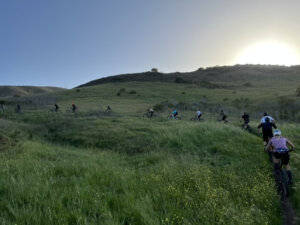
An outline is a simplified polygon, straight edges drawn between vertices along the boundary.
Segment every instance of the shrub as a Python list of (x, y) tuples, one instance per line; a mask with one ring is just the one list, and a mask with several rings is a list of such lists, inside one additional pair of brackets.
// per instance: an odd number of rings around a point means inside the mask
[(138, 93), (134, 90), (132, 90), (128, 93), (131, 94), (135, 94)]
[(250, 82), (248, 82), (242, 85), (245, 87), (252, 87), (252, 84)]
[(187, 83), (183, 78), (179, 77), (178, 77), (177, 78), (176, 77), (174, 81), (176, 82), (174, 83)]
[(121, 96), (121, 94), (126, 92), (126, 89), (124, 88), (119, 88), (121, 89), (117, 92), (117, 96)]

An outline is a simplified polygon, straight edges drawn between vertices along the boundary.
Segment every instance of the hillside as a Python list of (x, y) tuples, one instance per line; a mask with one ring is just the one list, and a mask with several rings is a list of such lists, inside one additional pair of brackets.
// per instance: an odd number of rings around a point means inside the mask
[(265, 84), (272, 82), (274, 86), (274, 82), (278, 83), (283, 82), (295, 83), (300, 83), (300, 66), (294, 66), (290, 67), (280, 66), (254, 65), (236, 65), (234, 66), (228, 66), (204, 68), (200, 68), (196, 71), (183, 73), (178, 72), (172, 73), (151, 72), (147, 72), (128, 74), (119, 75), (107, 77), (91, 81), (77, 87), (84, 87), (97, 85), (106, 83), (138, 81), (143, 82), (165, 82), (188, 83), (196, 83), (206, 87), (214, 88), (217, 87), (230, 87), (238, 85), (245, 85), (247, 86)]
[(15, 96), (15, 97), (32, 95), (35, 94), (50, 93), (58, 91), (65, 90), (64, 88), (52, 87), (46, 87), (28, 86), (0, 86), (0, 97), (8, 97)]
[[(224, 80), (195, 83), (156, 81), (119, 81), (55, 92), (0, 99), (5, 105), (5, 110), (0, 112), (0, 166), (3, 178), (0, 182), (0, 219), (3, 224), (121, 224), (155, 225), (188, 224), (229, 224), (244, 225), (269, 224), (280, 225), (286, 215), (281, 208), (267, 154), (263, 150), (262, 140), (256, 129), (259, 119), (265, 110), (275, 117), (277, 126), (296, 146), (296, 151), (291, 153), (291, 163), (294, 174), (294, 184), (289, 198), (293, 205), (295, 212), (300, 212), (300, 174), (299, 135), (300, 109), (299, 98), (295, 94), (297, 74), (289, 75), (282, 81), (282, 74), (272, 72), (270, 66), (269, 73), (264, 72), (262, 77), (251, 78), (251, 85), (244, 85), (246, 75), (231, 74), (236, 80)], [(250, 113), (251, 134), (241, 129), (240, 116), (245, 110)], [(224, 124), (216, 121), (221, 108), (228, 112), (228, 123)], [(200, 109), (203, 113), (204, 122), (191, 121), (196, 109)], [(155, 117), (150, 119), (142, 117), (149, 106), (155, 107)], [(178, 109), (181, 120), (166, 119), (174, 108)], [(50, 110), (55, 102), (60, 106), (58, 114)], [(74, 102), (79, 112), (72, 113), (69, 106)], [(14, 111), (16, 103), (22, 106), (20, 114)], [(113, 111), (105, 111), (108, 104)], [(268, 78), (273, 82), (265, 82)]]

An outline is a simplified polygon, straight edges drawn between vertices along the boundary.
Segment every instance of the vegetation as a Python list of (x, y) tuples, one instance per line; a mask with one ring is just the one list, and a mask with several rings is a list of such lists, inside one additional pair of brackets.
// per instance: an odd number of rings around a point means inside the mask
[[(298, 101), (292, 88), (283, 86), (279, 91), (274, 81), (274, 86), (257, 86), (254, 80), (246, 87), (244, 79), (234, 90), (226, 88), (234, 83), (221, 84), (217, 87), (205, 87), (201, 84), (175, 83), (173, 79), (170, 83), (150, 82), (116, 82), (90, 87), (25, 97), (0, 99), (5, 105), (5, 112), (0, 112), (0, 165), (1, 169), (0, 190), (0, 224), (161, 224), (283, 224), (279, 198), (277, 194), (267, 154), (263, 150), (261, 137), (255, 132), (258, 120), (266, 109), (272, 116), (276, 117), (278, 126), (286, 136), (299, 147), (299, 126), (295, 122), (298, 117), (289, 112), (296, 112)], [(294, 172), (294, 185), (292, 189), (291, 199), (296, 212), (300, 212), (300, 159), (297, 147), (295, 152), (291, 153), (291, 165)], [(252, 133), (245, 132), (240, 127), (240, 117), (245, 110), (250, 113)], [(198, 108), (202, 111), (206, 122), (198, 123), (189, 120)], [(229, 123), (225, 124), (216, 121), (220, 108), (227, 110)], [(153, 106), (158, 117), (150, 119), (142, 118), (141, 114), (146, 111), (149, 106)], [(183, 120), (167, 120), (166, 117), (175, 107)], [(73, 101), (81, 110), (76, 113), (66, 112)], [(60, 107), (59, 114), (48, 110), (55, 101)], [(14, 105), (21, 103), (22, 111), (18, 114), (14, 112)], [(217, 71), (202, 70), (221, 74), (231, 69), (224, 67)], [(107, 105), (111, 106), (112, 112), (105, 111)], [(284, 108), (289, 110), (283, 118)]]
[(0, 97), (14, 96), (16, 98), (23, 96), (35, 94), (49, 93), (63, 90), (63, 88), (51, 87), (43, 87), (25, 86), (0, 86)]

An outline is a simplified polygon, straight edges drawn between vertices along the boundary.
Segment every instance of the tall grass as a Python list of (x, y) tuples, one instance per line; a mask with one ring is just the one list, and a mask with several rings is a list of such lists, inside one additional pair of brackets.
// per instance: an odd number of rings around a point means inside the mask
[[(115, 119), (70, 119), (67, 126), (62, 129), (61, 124), (63, 120), (52, 120), (44, 124), (48, 129), (33, 129), (32, 120), (28, 125), (23, 127), (11, 122), (6, 128), (10, 131), (6, 138), (19, 140), (16, 144), (5, 149), (0, 156), (1, 167), (0, 192), (0, 223), (5, 224), (280, 224), (279, 203), (275, 190), (266, 157), (261, 148), (261, 140), (232, 126), (210, 122), (198, 124), (185, 121), (154, 121), (126, 118)], [(33, 132), (33, 140), (28, 140), (27, 135), (29, 131)], [(19, 133), (14, 134), (15, 128), (19, 128)]]

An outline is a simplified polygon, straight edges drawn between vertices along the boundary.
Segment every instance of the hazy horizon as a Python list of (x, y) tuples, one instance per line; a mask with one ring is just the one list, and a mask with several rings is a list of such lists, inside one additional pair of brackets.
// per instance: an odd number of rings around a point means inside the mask
[(24, 85), (65, 87), (70, 88), (105, 76), (148, 71), (154, 67), (161, 71), (166, 73), (178, 71), (183, 72), (195, 71), (200, 67), (207, 67), (239, 64), (240, 62), (245, 63), (267, 64), (272, 61), (279, 65), (300, 65), (300, 56), (299, 32), (296, 28), (299, 17), (300, 1), (272, 1), (268, 0), (247, 2), (235, 0), (223, 1), (219, 0), (207, 1), (200, 1), (192, 0), (176, 2), (169, 0), (164, 1), (154, 0), (150, 2), (134, 0), (122, 1), (118, 0), (106, 1), (60, 0), (43, 2), (36, 0), (23, 1), (19, 0), (9, 0), (0, 2), (0, 65), (1, 85)]

